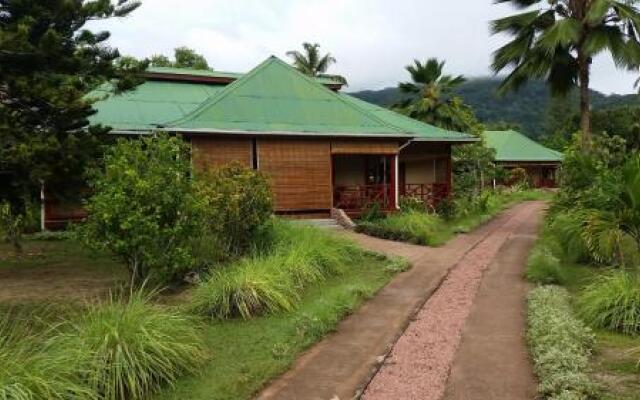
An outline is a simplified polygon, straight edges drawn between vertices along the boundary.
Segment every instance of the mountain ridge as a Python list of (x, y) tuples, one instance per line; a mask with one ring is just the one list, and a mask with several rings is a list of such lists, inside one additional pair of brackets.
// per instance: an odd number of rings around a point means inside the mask
[[(498, 95), (497, 90), (501, 82), (499, 78), (486, 77), (484, 78), (471, 78), (454, 90), (454, 94), (461, 98), (474, 109), (479, 120), (486, 124), (493, 124), (502, 122), (515, 123), (521, 126), (523, 133), (533, 138), (539, 138), (545, 134), (548, 123), (548, 114), (559, 111), (551, 108), (562, 108), (567, 113), (574, 114), (578, 112), (579, 97), (575, 91), (563, 99), (552, 97), (544, 81), (534, 81), (527, 84), (516, 92), (511, 92), (504, 95)], [(640, 106), (640, 97), (635, 94), (622, 95), (618, 94), (604, 94), (596, 90), (591, 90), (592, 108), (595, 110), (599, 109), (616, 108), (622, 106)], [(378, 105), (388, 107), (393, 105), (405, 98), (395, 86), (378, 90), (364, 90), (348, 94)]]

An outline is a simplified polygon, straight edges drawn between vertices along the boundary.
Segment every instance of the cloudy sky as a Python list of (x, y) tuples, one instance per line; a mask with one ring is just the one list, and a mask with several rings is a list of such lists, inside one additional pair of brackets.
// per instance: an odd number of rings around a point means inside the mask
[[(158, 53), (171, 54), (174, 47), (185, 45), (205, 55), (215, 70), (245, 72), (272, 54), (285, 59), (286, 51), (298, 48), (303, 41), (318, 42), (324, 51), (330, 51), (339, 61), (329, 72), (342, 74), (350, 81), (350, 90), (377, 89), (395, 85), (406, 77), (403, 67), (415, 58), (424, 59), (434, 57), (446, 60), (448, 73), (470, 76), (485, 76), (490, 74), (489, 68), (491, 53), (505, 41), (505, 37), (491, 37), (487, 21), (513, 12), (509, 6), (492, 4), (490, 0), (201, 0), (143, 0), (143, 5), (127, 18), (99, 23), (99, 27), (112, 31), (111, 43), (119, 48), (123, 54), (145, 57)], [(616, 70), (610, 60), (604, 56), (595, 60), (593, 71), (593, 87), (606, 93), (631, 93), (636, 76)]]

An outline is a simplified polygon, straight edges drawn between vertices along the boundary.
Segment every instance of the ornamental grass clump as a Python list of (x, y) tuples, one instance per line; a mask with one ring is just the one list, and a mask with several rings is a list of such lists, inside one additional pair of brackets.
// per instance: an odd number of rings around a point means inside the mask
[(441, 220), (438, 216), (425, 212), (413, 210), (404, 211), (373, 222), (365, 222), (358, 224), (357, 231), (372, 236), (390, 240), (410, 242), (415, 244), (426, 245), (431, 243), (438, 229), (441, 224)]
[(530, 294), (528, 300), (528, 330), (527, 335), (531, 353), (534, 363), (534, 369), (539, 379), (538, 391), (543, 398), (552, 399), (580, 399), (587, 400), (596, 398), (597, 388), (589, 376), (589, 359), (595, 338), (588, 327), (573, 315), (569, 302), (569, 296), (566, 290), (555, 286), (543, 286), (533, 290)]
[(559, 259), (555, 256), (550, 248), (545, 245), (538, 245), (532, 251), (528, 259), (526, 271), (526, 277), (529, 281), (541, 284), (562, 284), (566, 278)]
[(97, 399), (93, 392), (76, 381), (75, 370), (66, 362), (59, 352), (46, 346), (44, 336), (35, 334), (27, 327), (19, 323), (11, 322), (7, 316), (0, 318), (0, 400), (34, 400)]
[(278, 221), (274, 223), (271, 245), (266, 249), (256, 252), (253, 256), (243, 259), (215, 272), (196, 288), (193, 299), (193, 309), (196, 313), (219, 319), (238, 317), (248, 319), (267, 313), (291, 310), (295, 308), (306, 288), (314, 284), (343, 273), (352, 264), (362, 257), (363, 253), (350, 243), (333, 236), (316, 228)]
[(153, 294), (134, 292), (127, 300), (113, 299), (104, 304), (91, 306), (77, 321), (71, 322), (60, 334), (51, 340), (51, 345), (66, 355), (69, 365), (77, 370), (81, 381), (85, 384), (102, 400), (142, 399), (166, 385), (171, 385), (182, 375), (196, 373), (208, 356), (201, 333), (194, 319), (173, 310), (152, 305), (150, 299)]
[(630, 335), (640, 335), (640, 275), (636, 272), (631, 272), (623, 270), (614, 270), (598, 278), (584, 289), (579, 298), (578, 304), (581, 316), (592, 326), (619, 332)]

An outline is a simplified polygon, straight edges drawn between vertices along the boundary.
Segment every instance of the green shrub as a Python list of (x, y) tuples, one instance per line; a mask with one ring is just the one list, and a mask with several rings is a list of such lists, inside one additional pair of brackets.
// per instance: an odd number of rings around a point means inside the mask
[(43, 345), (45, 339), (32, 333), (29, 328), (19, 323), (9, 321), (8, 315), (0, 318), (0, 400), (40, 400), (91, 399), (98, 398), (89, 389), (78, 384), (75, 379), (75, 371), (59, 354), (55, 349), (48, 348)]
[(184, 374), (197, 373), (199, 367), (208, 357), (201, 334), (194, 320), (171, 309), (154, 306), (150, 302), (150, 296), (137, 291), (127, 300), (112, 299), (104, 304), (91, 306), (77, 321), (70, 322), (68, 327), (62, 333), (51, 340), (51, 346), (66, 355), (68, 362), (79, 374), (82, 381), (102, 399), (109, 400), (141, 399), (158, 390), (164, 385), (173, 383)]
[(140, 283), (149, 278), (163, 282), (180, 277), (195, 266), (192, 244), (192, 238), (201, 236), (203, 231), (203, 204), (193, 193), (192, 181), (189, 177), (191, 168), (185, 143), (181, 139), (159, 134), (158, 137), (128, 140), (120, 139), (106, 152), (104, 169), (94, 171), (90, 182), (93, 192), (87, 203), (88, 219), (81, 232), (87, 244), (94, 248), (109, 250), (125, 261), (134, 280)]
[(565, 279), (560, 261), (546, 245), (537, 245), (532, 251), (528, 259), (526, 271), (526, 277), (529, 281), (541, 284), (563, 284)]
[(2, 202), (0, 205), (0, 240), (5, 241), (11, 244), (16, 252), (20, 253), (22, 249), (21, 242), (24, 226), (23, 216), (15, 213), (11, 206), (11, 204), (7, 202)]
[(572, 262), (588, 262), (592, 260), (591, 254), (583, 237), (583, 231), (585, 218), (584, 214), (580, 209), (568, 212), (560, 212), (553, 214), (547, 227), (548, 234), (553, 236), (556, 243), (560, 244), (562, 252), (561, 259)]
[(581, 294), (578, 301), (580, 313), (586, 321), (595, 327), (607, 329), (633, 335), (640, 335), (640, 278), (637, 272), (629, 272), (621, 270), (616, 270), (599, 277), (585, 288)]
[(234, 257), (246, 253), (263, 232), (273, 213), (272, 195), (267, 179), (256, 171), (245, 167), (238, 163), (232, 163), (223, 167), (201, 172), (198, 177), (197, 190), (198, 195), (205, 203), (206, 218), (209, 230), (213, 237), (209, 246), (215, 244), (220, 247), (221, 255), (225, 257)]
[(595, 338), (591, 331), (578, 319), (573, 315), (569, 302), (569, 296), (566, 290), (553, 286), (545, 286), (534, 289), (530, 294), (528, 300), (528, 330), (527, 335), (534, 364), (534, 369), (539, 379), (538, 391), (542, 397), (552, 399), (595, 399), (597, 394), (597, 388), (589, 376), (589, 359)]
[(293, 309), (303, 292), (308, 286), (344, 272), (347, 267), (362, 256), (362, 252), (349, 242), (312, 227), (282, 222), (275, 222), (271, 248), (265, 250), (217, 271), (196, 288), (193, 299), (193, 310), (197, 313), (221, 319), (239, 316), (246, 319), (266, 313), (285, 311)]

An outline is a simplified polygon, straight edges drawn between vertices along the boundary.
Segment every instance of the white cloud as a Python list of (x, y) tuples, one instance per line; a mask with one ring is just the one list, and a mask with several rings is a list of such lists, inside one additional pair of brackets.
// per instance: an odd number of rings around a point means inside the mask
[[(143, 6), (125, 19), (101, 22), (96, 25), (112, 32), (112, 44), (120, 49), (122, 53), (143, 57), (158, 53), (171, 54), (173, 47), (186, 45), (202, 53), (216, 69), (242, 72), (250, 69), (272, 54), (284, 58), (286, 51), (298, 48), (303, 41), (320, 42), (323, 50), (331, 52), (339, 61), (330, 71), (347, 76), (353, 90), (391, 86), (406, 78), (404, 67), (415, 58), (437, 57), (446, 60), (448, 73), (481, 76), (490, 74), (489, 66), (492, 52), (506, 39), (490, 35), (488, 25), (490, 20), (513, 12), (507, 5), (494, 5), (492, 0), (394, 0), (180, 0), (143, 0)], [(606, 92), (632, 92), (635, 75), (618, 71), (606, 57), (596, 59), (593, 68), (593, 87)]]

